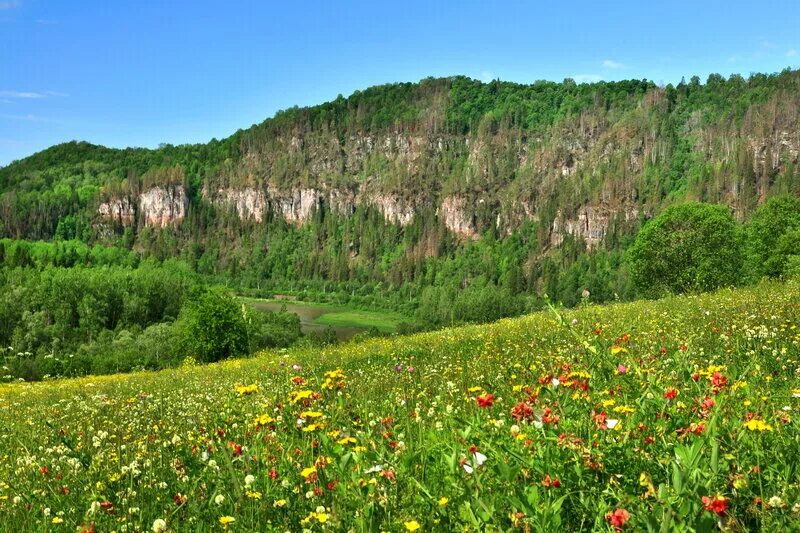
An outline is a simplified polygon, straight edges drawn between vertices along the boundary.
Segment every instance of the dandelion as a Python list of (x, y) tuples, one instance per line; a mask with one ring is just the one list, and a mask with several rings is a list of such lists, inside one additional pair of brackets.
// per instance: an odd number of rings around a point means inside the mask
[(441, 507), (443, 507), (447, 505), (449, 501), (449, 498), (442, 496), (437, 502), (437, 504)]
[(235, 522), (236, 520), (234, 517), (230, 516), (223, 516), (219, 518), (219, 522), (222, 526), (226, 527), (231, 524)]
[(747, 429), (751, 431), (766, 432), (772, 431), (773, 427), (765, 422), (764, 420), (756, 419), (752, 419), (743, 424)]
[(406, 531), (413, 532), (418, 530), (421, 529), (421, 525), (415, 520), (412, 520), (404, 522), (404, 525), (406, 529)]
[(258, 384), (253, 384), (249, 385), (237, 385), (235, 388), (236, 391), (240, 396), (253, 394), (253, 393), (257, 392), (258, 388)]

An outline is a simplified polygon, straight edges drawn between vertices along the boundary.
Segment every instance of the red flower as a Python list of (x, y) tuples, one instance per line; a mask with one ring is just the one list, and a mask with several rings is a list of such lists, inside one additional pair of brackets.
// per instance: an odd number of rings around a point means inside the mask
[(668, 400), (672, 400), (676, 398), (678, 394), (678, 390), (674, 388), (670, 388), (666, 390), (664, 394), (664, 398)]
[(719, 372), (714, 372), (711, 378), (711, 383), (713, 387), (718, 389), (723, 387), (728, 384), (728, 378)]
[(701, 498), (703, 503), (704, 509), (715, 513), (718, 515), (722, 515), (726, 512), (728, 505), (728, 499), (723, 496), (718, 495), (713, 498), (705, 496)]
[(494, 398), (493, 394), (489, 393), (485, 393), (480, 395), (475, 398), (478, 407), (484, 408), (488, 408), (492, 407), (494, 402)]
[(515, 405), (511, 412), (511, 416), (518, 421), (530, 419), (533, 415), (533, 410), (526, 402), (520, 402), (516, 405)]
[(611, 526), (618, 530), (621, 530), (625, 524), (630, 518), (629, 512), (624, 509), (617, 509), (612, 512), (607, 513), (605, 516), (606, 520), (610, 523)]
[(559, 417), (553, 414), (551, 409), (549, 407), (544, 409), (542, 420), (543, 424), (550, 424), (557, 425), (559, 422)]
[(561, 483), (560, 479), (556, 478), (551, 478), (550, 474), (546, 474), (541, 482), (542, 486), (549, 488), (550, 487), (557, 488), (561, 488)]
[(608, 429), (606, 422), (608, 418), (607, 413), (603, 412), (595, 415), (593, 417), (596, 423), (598, 429), (603, 430)]

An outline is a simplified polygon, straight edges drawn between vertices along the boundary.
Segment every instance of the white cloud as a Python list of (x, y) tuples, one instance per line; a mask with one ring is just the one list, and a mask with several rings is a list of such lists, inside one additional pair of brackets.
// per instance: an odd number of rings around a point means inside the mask
[(0, 0), (0, 10), (6, 10), (15, 8), (19, 6), (21, 2), (18, 0)]
[(482, 81), (486, 83), (493, 81), (495, 78), (494, 73), (490, 71), (482, 71), (480, 75)]
[(40, 92), (26, 91), (2, 90), (0, 93), (0, 97), (8, 98), (23, 99), (35, 99), (42, 98), (46, 97), (46, 94)]
[(786, 57), (794, 57), (798, 56), (798, 51), (795, 49), (791, 49), (786, 52)]
[(0, 119), (9, 120), (20, 121), (33, 122), (56, 123), (57, 121), (31, 114), (21, 115), (16, 115), (0, 114)]
[(28, 91), (6, 90), (0, 90), (0, 98), (13, 99), (39, 99), (51, 96), (55, 96), (64, 97), (68, 94), (55, 91)]
[(601, 75), (591, 74), (580, 74), (572, 76), (572, 79), (577, 83), (593, 83), (601, 81), (602, 79)]
[(609, 59), (605, 59), (602, 63), (603, 68), (612, 69), (622, 69), (626, 67), (623, 63)]

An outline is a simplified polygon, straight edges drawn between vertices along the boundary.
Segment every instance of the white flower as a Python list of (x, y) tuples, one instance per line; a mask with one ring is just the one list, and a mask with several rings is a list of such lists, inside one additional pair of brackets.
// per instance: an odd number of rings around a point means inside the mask
[(318, 514), (324, 513), (326, 512), (326, 508), (323, 506), (318, 506), (315, 511)]
[(767, 502), (769, 507), (773, 508), (777, 508), (784, 507), (785, 505), (784, 501), (778, 496), (776, 495), (769, 498), (768, 502)]
[(152, 531), (155, 533), (160, 533), (166, 531), (167, 527), (167, 522), (163, 519), (155, 519), (152, 526)]
[(383, 471), (383, 465), (376, 465), (364, 471), (365, 474), (370, 474), (379, 472)]
[(613, 419), (607, 419), (606, 422), (606, 426), (609, 428), (607, 429), (612, 429), (618, 425), (619, 420)]
[(255, 477), (252, 475), (247, 475), (245, 478), (245, 485), (249, 487), (250, 486), (255, 482)]
[(560, 383), (559, 379), (555, 378), (552, 378), (551, 383), (554, 388), (557, 388), (560, 384)]
[(225, 498), (222, 494), (219, 494), (215, 496), (214, 500), (215, 504), (220, 505), (224, 504)]

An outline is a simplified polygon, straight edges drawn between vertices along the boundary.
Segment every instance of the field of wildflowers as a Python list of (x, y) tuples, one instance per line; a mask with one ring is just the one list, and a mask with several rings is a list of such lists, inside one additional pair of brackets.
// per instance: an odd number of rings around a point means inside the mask
[(373, 340), (324, 349), (262, 353), (250, 359), (150, 373), (0, 386), (0, 522), (4, 531), (505, 531), (612, 530), (688, 531), (800, 530), (800, 283), (793, 282), (699, 296), (535, 314), (528, 317), (399, 338)]

